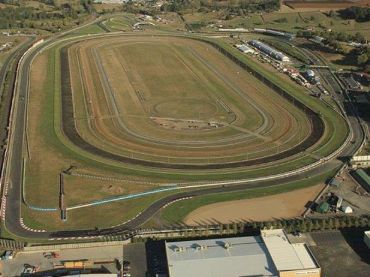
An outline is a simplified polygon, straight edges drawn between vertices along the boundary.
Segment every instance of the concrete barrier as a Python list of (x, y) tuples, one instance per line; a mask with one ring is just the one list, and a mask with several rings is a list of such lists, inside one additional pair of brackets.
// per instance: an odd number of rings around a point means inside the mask
[(67, 244), (58, 244), (48, 245), (30, 246), (24, 247), (22, 252), (38, 252), (55, 251), (69, 249), (79, 249), (83, 248), (102, 247), (116, 246), (123, 245), (121, 246), (126, 245), (130, 243), (131, 241), (129, 238), (128, 240), (120, 241), (98, 242), (75, 243)]

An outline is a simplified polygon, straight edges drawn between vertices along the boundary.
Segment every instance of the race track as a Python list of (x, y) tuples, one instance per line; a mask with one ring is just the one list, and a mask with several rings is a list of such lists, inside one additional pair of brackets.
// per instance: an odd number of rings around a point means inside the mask
[[(8, 187), (6, 198), (5, 226), (8, 231), (17, 236), (27, 238), (42, 239), (68, 237), (78, 237), (104, 235), (119, 234), (137, 228), (153, 216), (162, 207), (166, 204), (180, 198), (194, 196), (207, 195), (213, 193), (228, 192), (254, 188), (259, 188), (275, 186), (285, 182), (297, 181), (308, 177), (317, 175), (339, 167), (342, 165), (346, 158), (356, 152), (363, 140), (364, 135), (359, 122), (356, 117), (355, 113), (347, 111), (354, 135), (352, 143), (348, 143), (338, 158), (324, 162), (318, 167), (292, 176), (265, 181), (261, 181), (235, 185), (201, 189), (196, 191), (179, 193), (164, 198), (153, 203), (135, 219), (118, 227), (99, 230), (84, 230), (52, 232), (34, 232), (24, 229), (20, 223), (22, 199), (22, 170), (24, 147), (24, 142), (28, 92), (28, 83), (30, 71), (30, 67), (33, 60), (43, 49), (60, 38), (55, 38), (48, 41), (44, 45), (38, 46), (31, 50), (20, 65), (17, 77), (17, 83), (15, 97), (15, 105), (12, 128), (12, 145), (6, 169), (5, 183)], [(102, 156), (107, 155), (107, 158), (121, 161), (141, 164), (144, 161), (131, 159), (127, 160), (121, 160), (123, 156), (113, 156), (109, 153), (101, 152), (101, 149), (92, 147), (76, 134), (74, 126), (67, 128), (63, 123), (63, 128), (67, 137), (77, 145), (83, 149)], [(150, 163), (146, 162), (145, 166), (157, 167), (187, 169), (201, 169), (226, 168), (238, 166), (246, 166), (251, 163), (255, 164), (259, 160), (245, 161), (247, 164), (240, 163), (201, 165)], [(73, 115), (73, 111), (69, 110), (64, 110), (63, 115), (63, 122), (69, 120)], [(318, 127), (316, 131), (320, 134), (323, 130), (321, 119), (318, 117), (315, 122)], [(63, 93), (63, 110), (70, 99), (69, 93)], [(287, 153), (283, 152), (276, 155), (264, 158), (275, 160), (281, 158)], [(307, 141), (305, 147), (317, 139), (317, 133)], [(304, 109), (314, 117), (315, 115), (308, 109)], [(351, 105), (346, 105), (345, 109), (351, 109)], [(293, 151), (300, 151), (304, 148), (298, 148)], [(301, 105), (296, 100), (295, 105)], [(261, 160), (262, 163), (270, 160)], [(68, 91), (68, 87), (63, 88)]]

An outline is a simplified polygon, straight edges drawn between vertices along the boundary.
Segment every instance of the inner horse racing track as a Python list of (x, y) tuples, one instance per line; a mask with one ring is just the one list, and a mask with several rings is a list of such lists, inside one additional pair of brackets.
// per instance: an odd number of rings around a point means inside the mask
[(67, 138), (83, 150), (104, 158), (128, 164), (160, 168), (194, 170), (223, 169), (253, 166), (280, 161), (297, 155), (316, 145), (324, 133), (325, 125), (320, 115), (240, 60), (233, 54), (213, 42), (176, 37), (150, 36), (133, 36), (131, 37), (115, 37), (102, 40), (96, 39), (65, 45), (60, 51), (62, 110), (62, 129)]

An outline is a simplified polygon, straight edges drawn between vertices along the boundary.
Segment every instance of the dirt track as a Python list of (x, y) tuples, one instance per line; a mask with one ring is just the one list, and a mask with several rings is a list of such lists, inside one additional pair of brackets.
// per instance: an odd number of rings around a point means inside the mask
[[(312, 132), (309, 137), (299, 144), (285, 151), (266, 157), (237, 162), (227, 163), (203, 164), (180, 164), (141, 160), (122, 156), (108, 152), (93, 145), (85, 141), (78, 133), (74, 124), (73, 107), (73, 102), (71, 92), (71, 85), (69, 73), (69, 65), (67, 53), (67, 49), (65, 47), (61, 52), (61, 56), (62, 88), (62, 110), (63, 108), (62, 119), (63, 123), (62, 125), (65, 135), (78, 146), (86, 151), (96, 154), (102, 157), (122, 162), (146, 166), (179, 169), (209, 169), (232, 168), (244, 166), (256, 165), (271, 162), (291, 156), (304, 150), (315, 144), (322, 134), (324, 130), (323, 122), (312, 110), (308, 109), (302, 104), (294, 99), (284, 91), (273, 85), (273, 88), (281, 95), (288, 100), (292, 100), (295, 106), (304, 109), (304, 111), (309, 117), (312, 122)], [(264, 83), (269, 80), (263, 79)], [(257, 75), (254, 76), (261, 78)]]
[[(205, 91), (213, 86), (204, 85), (210, 82), (204, 77), (191, 83), (201, 84), (201, 88), (187, 85), (177, 86), (172, 73), (174, 66), (160, 64), (169, 59), (170, 61), (178, 59), (177, 55), (164, 59), (157, 59), (149, 65), (148, 58), (130, 60), (129, 57), (142, 56), (150, 50), (154, 51), (155, 47), (161, 48), (156, 40), (146, 38), (144, 39), (126, 38), (111, 41), (114, 47), (106, 49), (100, 41), (79, 44), (84, 51), (81, 61), (82, 68), (87, 72), (91, 67), (90, 60), (96, 60), (96, 65), (102, 72), (93, 74), (94, 78), (83, 78), (88, 92), (101, 101), (92, 100), (92, 105), (95, 110), (92, 134), (96, 133), (99, 138), (104, 138), (103, 148), (107, 148), (107, 141), (111, 152), (122, 153), (123, 149), (165, 157), (194, 157), (194, 158), (231, 156), (248, 152), (251, 158), (251, 153), (263, 149), (264, 153), (252, 155), (253, 157), (270, 155), (266, 151), (266, 144), (260, 137), (267, 139), (272, 148), (277, 144), (286, 149), (294, 145), (297, 139), (302, 139), (308, 135), (308, 128), (301, 128), (309, 124), (301, 113), (268, 88), (255, 86), (256, 80), (247, 80), (249, 73), (239, 72), (243, 77), (238, 78), (229, 73), (239, 70), (237, 66), (213, 49), (211, 54), (206, 57), (208, 66), (210, 60), (217, 65), (211, 67), (227, 73), (228, 79), (235, 78), (228, 82), (234, 84), (239, 82), (238, 86), (241, 96), (250, 98), (250, 102), (258, 107), (263, 107), (263, 113), (267, 115), (262, 128), (256, 129), (261, 124), (253, 111), (249, 111), (248, 102), (226, 86), (224, 94), (232, 96), (239, 107), (234, 107), (235, 103), (229, 104), (236, 115), (236, 119), (232, 126), (238, 127), (247, 126), (248, 131), (247, 135), (239, 130), (231, 127), (215, 129), (210, 132), (193, 132), (165, 131), (152, 124), (149, 112), (156, 111), (157, 106), (170, 102), (176, 105), (167, 106), (158, 116), (173, 117), (165, 112), (179, 111), (179, 104), (182, 108), (187, 101), (191, 101), (191, 105), (187, 105), (187, 115), (182, 114), (182, 118), (191, 118), (197, 103), (204, 103), (200, 105), (202, 114), (213, 117), (210, 112), (206, 112), (207, 104), (214, 104), (218, 102), (211, 99), (205, 99)], [(170, 44), (184, 42), (193, 46), (204, 55), (208, 54), (206, 45), (189, 40), (171, 39)], [(140, 42), (142, 48), (149, 43), (154, 43), (152, 48), (138, 52), (136, 48), (131, 46), (136, 40)], [(138, 90), (145, 100), (143, 114), (141, 104), (133, 101)], [(96, 80), (99, 80), (99, 76), (108, 76), (110, 84), (103, 79), (102, 84), (106, 84), (103, 92)], [(211, 70), (205, 68), (201, 71), (193, 74), (198, 78), (206, 73), (212, 77)], [(183, 79), (187, 76), (187, 66), (176, 66), (184, 71), (177, 75)], [(123, 66), (118, 62), (120, 56), (129, 51), (135, 51), (122, 59)], [(99, 147), (98, 142), (89, 140), (93, 136), (89, 135), (87, 140)], [(219, 91), (215, 90), (207, 96), (215, 97)], [(95, 58), (89, 57), (90, 47), (92, 52), (96, 52)], [(177, 98), (179, 94), (186, 95), (180, 102)], [(227, 117), (225, 113), (218, 111), (218, 116)], [(85, 122), (77, 121), (77, 129)], [(276, 153), (276, 149), (271, 149), (270, 152)], [(169, 50), (176, 52), (171, 46)], [(123, 78), (126, 74), (131, 78)], [(160, 54), (168, 56), (167, 52)], [(190, 63), (188, 68), (193, 69)], [(164, 139), (163, 144), (158, 144)], [(146, 82), (151, 85), (145, 86)], [(155, 70), (152, 68), (155, 63)], [(228, 62), (228, 66), (223, 65)]]
[(204, 206), (192, 212), (186, 217), (184, 221), (186, 224), (193, 225), (216, 222), (227, 223), (240, 220), (255, 221), (264, 221), (271, 220), (275, 218), (290, 218), (300, 216), (304, 209), (305, 204), (316, 196), (320, 192), (324, 185), (320, 184), (315, 186), (281, 194), (252, 199), (223, 202)]

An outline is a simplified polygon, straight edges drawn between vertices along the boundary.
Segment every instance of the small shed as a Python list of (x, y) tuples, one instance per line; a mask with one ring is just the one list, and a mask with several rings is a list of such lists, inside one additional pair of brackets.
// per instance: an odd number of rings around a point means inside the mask
[(337, 209), (341, 207), (343, 202), (343, 198), (339, 196), (338, 195), (338, 199), (336, 203), (336, 207)]
[(327, 213), (329, 211), (330, 205), (328, 204), (329, 203), (325, 201), (323, 202), (318, 206), (317, 211), (317, 212), (322, 213)]
[(369, 231), (365, 231), (364, 234), (364, 241), (368, 248), (370, 249), (370, 229)]
[(341, 183), (342, 183), (340, 179), (336, 178), (332, 178), (329, 183), (329, 185), (333, 187), (338, 187), (336, 188), (340, 187)]
[(341, 209), (344, 213), (348, 214), (353, 213), (353, 211), (352, 207), (351, 207), (347, 205), (348, 206), (342, 206)]

